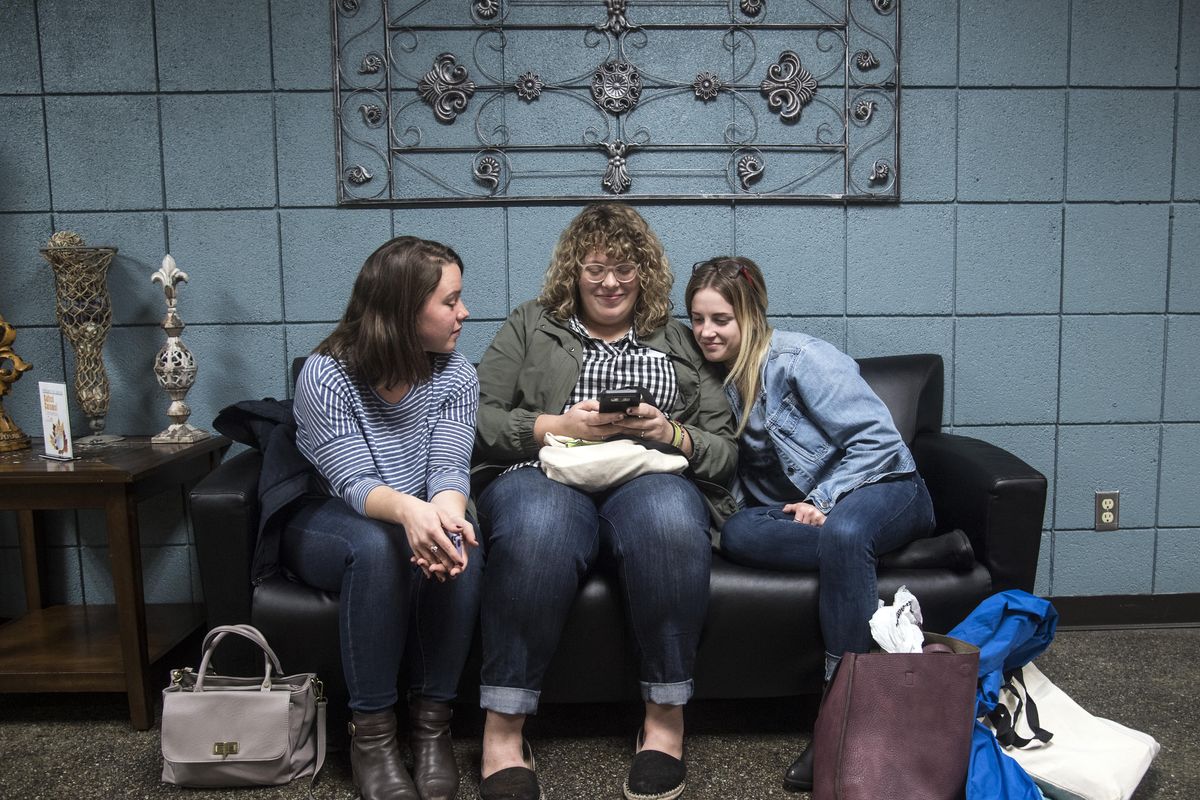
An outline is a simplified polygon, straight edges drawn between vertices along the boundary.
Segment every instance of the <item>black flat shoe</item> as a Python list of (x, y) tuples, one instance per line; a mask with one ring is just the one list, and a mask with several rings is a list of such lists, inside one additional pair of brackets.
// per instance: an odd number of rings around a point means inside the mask
[(544, 800), (544, 795), (535, 771), (536, 763), (531, 749), (527, 741), (523, 741), (524, 758), (527, 766), (511, 767), (500, 770), (481, 780), (479, 786), (479, 793), (481, 800)]
[[(681, 795), (685, 789), (686, 767), (684, 761), (657, 750), (642, 750), (634, 755), (627, 778), (623, 786), (624, 797), (628, 800), (673, 800)], [(639, 747), (642, 740), (642, 736), (639, 732), (638, 741)]]
[(801, 754), (793, 762), (785, 773), (783, 780), (783, 788), (790, 792), (812, 791), (813, 785), (813, 749), (810, 743)]

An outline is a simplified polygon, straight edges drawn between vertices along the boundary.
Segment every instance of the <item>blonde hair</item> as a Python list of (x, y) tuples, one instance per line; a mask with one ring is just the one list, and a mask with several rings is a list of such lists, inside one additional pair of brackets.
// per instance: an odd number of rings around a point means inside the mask
[(618, 203), (603, 203), (587, 206), (569, 223), (556, 244), (538, 301), (554, 318), (565, 322), (577, 313), (579, 303), (578, 286), (581, 268), (588, 255), (598, 251), (621, 261), (627, 261), (638, 266), (639, 295), (634, 308), (634, 331), (640, 337), (666, 325), (671, 308), (670, 292), (673, 277), (661, 243), (644, 219), (631, 207)]
[(742, 412), (736, 435), (743, 433), (759, 390), (762, 364), (769, 348), (772, 331), (766, 317), (768, 300), (762, 273), (755, 263), (749, 258), (722, 256), (695, 265), (684, 296), (690, 317), (694, 295), (705, 288), (714, 290), (731, 305), (740, 331), (741, 341), (738, 352), (726, 375), (725, 385), (732, 384), (741, 398)]

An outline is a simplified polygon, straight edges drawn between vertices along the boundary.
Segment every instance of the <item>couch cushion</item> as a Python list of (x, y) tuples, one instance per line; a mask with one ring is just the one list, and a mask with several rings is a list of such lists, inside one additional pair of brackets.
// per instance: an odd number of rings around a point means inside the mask
[(892, 415), (894, 423), (905, 442), (909, 445), (918, 432), (941, 430), (943, 391), (943, 362), (940, 355), (932, 354), (907, 355), (878, 357), (858, 359), (861, 375), (887, 406)]

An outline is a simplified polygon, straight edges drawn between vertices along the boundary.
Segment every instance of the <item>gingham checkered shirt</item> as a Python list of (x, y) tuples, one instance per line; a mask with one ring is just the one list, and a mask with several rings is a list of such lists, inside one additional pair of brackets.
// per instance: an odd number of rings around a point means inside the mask
[[(639, 343), (632, 328), (618, 340), (610, 343), (591, 336), (586, 327), (576, 316), (568, 320), (568, 328), (579, 336), (583, 344), (583, 361), (580, 375), (570, 396), (559, 413), (564, 413), (576, 404), (586, 399), (596, 398), (603, 389), (641, 386), (646, 389), (654, 399), (654, 405), (669, 417), (669, 411), (674, 405), (677, 393), (676, 376), (670, 360), (666, 354)], [(537, 466), (539, 461), (533, 460), (516, 464), (504, 472), (528, 466)]]

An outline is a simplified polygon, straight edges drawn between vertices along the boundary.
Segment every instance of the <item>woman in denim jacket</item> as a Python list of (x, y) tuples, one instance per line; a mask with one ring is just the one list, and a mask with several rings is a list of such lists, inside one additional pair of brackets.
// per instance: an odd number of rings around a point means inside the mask
[[(724, 366), (726, 391), (739, 423), (739, 471), (743, 508), (726, 521), (721, 538), (721, 552), (735, 562), (768, 569), (819, 571), (819, 619), (826, 650), (826, 684), (844, 652), (867, 652), (871, 642), (868, 622), (877, 607), (876, 558), (933, 531), (932, 501), (886, 406), (862, 379), (855, 361), (828, 343), (805, 334), (772, 330), (767, 322), (767, 296), (762, 274), (753, 261), (740, 257), (719, 257), (696, 265), (685, 293), (694, 336), (708, 360)], [(796, 791), (812, 789), (811, 747), (792, 764), (785, 777), (784, 787)]]

